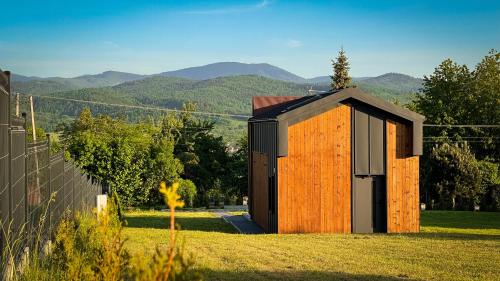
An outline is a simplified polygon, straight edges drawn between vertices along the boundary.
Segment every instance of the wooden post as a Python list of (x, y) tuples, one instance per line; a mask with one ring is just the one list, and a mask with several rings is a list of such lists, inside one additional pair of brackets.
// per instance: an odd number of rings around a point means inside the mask
[(16, 117), (19, 117), (20, 115), (20, 95), (18, 92), (16, 95)]
[(33, 101), (33, 97), (31, 95), (29, 98), (30, 104), (31, 118), (32, 128), (32, 132), (34, 147), (35, 164), (36, 174), (36, 188), (35, 192), (31, 195), (32, 204), (35, 205), (39, 204), (41, 202), (40, 189), (39, 169), (38, 160), (36, 141), (36, 133), (35, 118)]

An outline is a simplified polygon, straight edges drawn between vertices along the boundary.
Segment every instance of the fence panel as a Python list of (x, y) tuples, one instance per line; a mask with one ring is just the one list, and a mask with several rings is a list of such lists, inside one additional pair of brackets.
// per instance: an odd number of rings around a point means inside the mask
[(14, 239), (20, 236), (22, 231), (26, 226), (26, 213), (25, 190), (25, 145), (26, 137), (25, 130), (21, 127), (12, 127), (10, 131), (10, 146), (11, 144), (10, 153), (11, 154), (10, 161), (10, 178), (11, 208), (10, 212), (12, 221), (11, 228)]
[[(38, 233), (42, 234), (42, 241), (51, 238), (55, 228), (67, 209), (73, 213), (80, 211), (86, 211), (95, 206), (96, 196), (102, 189), (99, 183), (89, 177), (71, 161), (65, 161), (63, 150), (51, 156), (50, 149), (50, 141), (40, 141), (32, 143), (27, 143), (26, 125), (26, 114), (22, 118), (10, 116), (10, 74), (0, 70), (0, 228), (0, 259), (7, 253), (16, 255), (20, 254), (25, 246), (32, 246)], [(14, 240), (21, 241), (20, 248), (13, 249), (4, 246)], [(3, 261), (0, 265), (0, 274), (5, 270)]]
[(74, 211), (72, 201), (73, 203), (73, 191), (74, 177), (73, 166), (70, 162), (66, 162), (64, 165), (64, 193), (63, 191), (64, 197), (64, 211)]
[(47, 209), (50, 198), (50, 187), (49, 182), (50, 172), (49, 167), (48, 144), (45, 142), (40, 142), (36, 143), (28, 144), (27, 159), (27, 176), (28, 208), (29, 230), (40, 230), (44, 236), (48, 235), (49, 227), (49, 213)]
[(1, 239), (0, 248), (5, 242), (4, 233), (8, 228), (10, 217), (9, 213), (10, 207), (10, 202), (9, 185), (10, 187), (9, 176), (9, 128), (10, 124), (9, 115), (10, 115), (9, 110), (10, 91), (9, 87), (10, 79), (9, 74), (2, 71), (0, 71), (0, 228), (0, 241)]
[(51, 191), (54, 195), (54, 201), (51, 205), (51, 222), (58, 222), (62, 217), (65, 209), (64, 206), (64, 155), (60, 152), (50, 158), (51, 163), (50, 168)]

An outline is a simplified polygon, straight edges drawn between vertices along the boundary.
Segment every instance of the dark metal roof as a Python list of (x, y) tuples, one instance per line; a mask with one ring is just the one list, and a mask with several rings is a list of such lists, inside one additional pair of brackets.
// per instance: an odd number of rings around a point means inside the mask
[(357, 88), (348, 88), (337, 91), (333, 91), (315, 95), (302, 97), (298, 99), (283, 103), (261, 114), (256, 115), (249, 119), (251, 121), (257, 121), (263, 119), (277, 119), (281, 121), (292, 118), (305, 113), (312, 113), (315, 115), (322, 113), (317, 109), (324, 108), (331, 109), (341, 102), (351, 98), (375, 107), (409, 121), (418, 121), (423, 122), (426, 118), (419, 114), (376, 97), (365, 93)]
[(288, 146), (287, 135), (289, 126), (325, 112), (344, 103), (347, 103), (352, 101), (361, 103), (406, 121), (412, 124), (413, 132), (413, 155), (422, 155), (423, 126), (424, 116), (400, 106), (394, 104), (363, 92), (357, 88), (348, 88), (337, 91), (333, 91), (311, 96), (306, 96), (280, 104), (261, 114), (256, 115), (249, 119), (249, 122), (254, 122), (274, 120), (278, 122), (278, 156), (286, 156), (288, 152)]
[(262, 114), (283, 103), (301, 98), (297, 96), (254, 96), (252, 99), (252, 111), (254, 116)]

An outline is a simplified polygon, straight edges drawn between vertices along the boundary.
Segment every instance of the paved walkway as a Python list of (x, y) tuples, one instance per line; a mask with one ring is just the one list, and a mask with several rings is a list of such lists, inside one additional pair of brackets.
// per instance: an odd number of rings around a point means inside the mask
[(218, 211), (220, 212), (216, 212), (216, 214), (235, 227), (240, 233), (245, 234), (264, 234), (264, 231), (254, 222), (250, 220), (248, 216), (244, 215), (233, 215), (226, 212), (224, 212)]

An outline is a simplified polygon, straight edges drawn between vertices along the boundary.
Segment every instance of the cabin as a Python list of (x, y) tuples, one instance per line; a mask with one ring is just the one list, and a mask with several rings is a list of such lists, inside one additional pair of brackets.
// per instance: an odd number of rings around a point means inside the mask
[(281, 97), (259, 96), (253, 98), (253, 115), (248, 121), (249, 173), (249, 212), (252, 220), (269, 233), (365, 233), (382, 232), (393, 233), (418, 232), (420, 225), (419, 192), (419, 157), (422, 153), (422, 136), (424, 116), (365, 93), (355, 87), (341, 90), (301, 97)]

